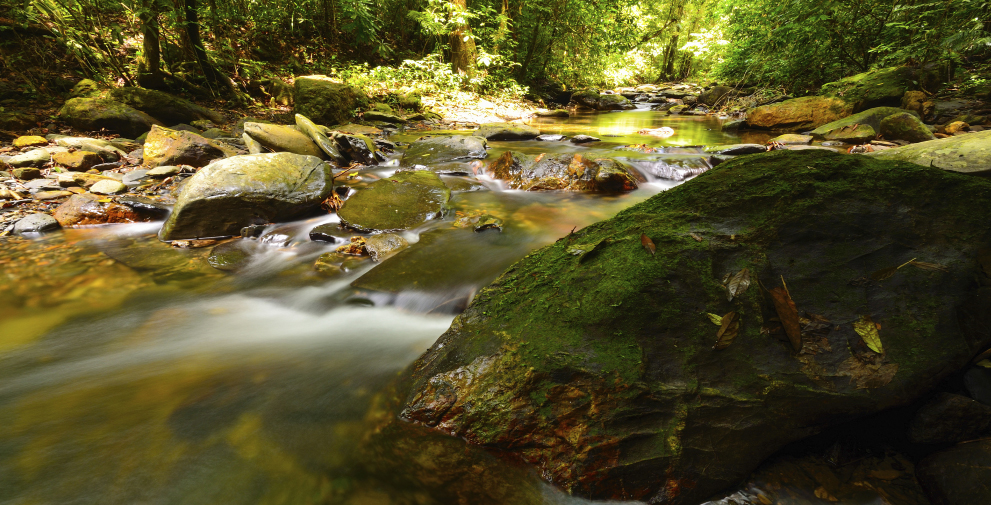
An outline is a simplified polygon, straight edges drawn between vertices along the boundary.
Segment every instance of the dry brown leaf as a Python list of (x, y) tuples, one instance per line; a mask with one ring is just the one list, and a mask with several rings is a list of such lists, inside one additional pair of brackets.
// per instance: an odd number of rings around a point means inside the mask
[(738, 334), (739, 328), (739, 319), (736, 312), (730, 312), (722, 317), (720, 329), (717, 333), (717, 341), (713, 348), (713, 349), (718, 350), (725, 349), (731, 344)]
[(644, 234), (641, 234), (641, 243), (644, 248), (653, 256), (656, 251), (656, 247), (652, 240)]
[(750, 287), (750, 274), (748, 268), (743, 268), (742, 270), (732, 276), (729, 280), (727, 286), (727, 291), (728, 301), (732, 301), (734, 297), (742, 294)]
[(785, 285), (768, 290), (771, 296), (778, 316), (795, 352), (799, 352), (802, 348), (801, 333), (798, 310)]
[(891, 267), (883, 269), (874, 272), (870, 275), (871, 279), (877, 281), (882, 281), (887, 279), (893, 276), (896, 272), (898, 268), (896, 267)]

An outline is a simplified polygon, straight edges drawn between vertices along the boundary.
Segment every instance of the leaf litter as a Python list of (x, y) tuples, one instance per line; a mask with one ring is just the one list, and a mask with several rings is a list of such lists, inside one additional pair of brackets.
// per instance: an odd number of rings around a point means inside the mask
[(654, 257), (656, 251), (656, 247), (654, 243), (647, 235), (642, 233), (641, 236), (641, 243), (644, 248)]
[(796, 306), (788, 291), (786, 284), (782, 276), (782, 286), (774, 288), (768, 291), (772, 298), (776, 311), (787, 336), (793, 349), (796, 353), (802, 350), (802, 344), (800, 320)]
[(721, 350), (726, 348), (730, 345), (739, 333), (739, 318), (736, 312), (730, 312), (721, 317), (721, 323), (720, 328), (717, 333), (717, 340), (713, 348), (715, 350)]
[(749, 269), (746, 267), (729, 277), (727, 281), (724, 282), (727, 293), (727, 300), (732, 301), (734, 297), (741, 295), (749, 288), (751, 282)]
[(873, 351), (879, 354), (883, 354), (883, 349), (878, 330), (881, 326), (873, 321), (869, 315), (864, 315), (857, 321), (852, 324), (857, 334), (861, 336), (866, 345)]

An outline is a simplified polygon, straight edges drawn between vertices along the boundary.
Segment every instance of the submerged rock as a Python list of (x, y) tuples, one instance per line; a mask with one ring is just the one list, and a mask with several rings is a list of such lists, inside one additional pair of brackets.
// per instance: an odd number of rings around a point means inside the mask
[(589, 159), (579, 154), (542, 154), (534, 158), (521, 153), (508, 151), (489, 164), (486, 170), (492, 177), (503, 180), (508, 188), (528, 191), (551, 190), (620, 192), (636, 189), (641, 181), (638, 174), (629, 165), (610, 159)]
[(207, 120), (217, 124), (223, 124), (227, 122), (224, 116), (216, 112), (197, 105), (189, 101), (161, 91), (135, 87), (123, 87), (114, 89), (110, 93), (111, 98), (145, 113), (167, 124), (191, 123), (200, 120)]
[(482, 159), (487, 156), (487, 144), (484, 138), (476, 136), (469, 136), (455, 135), (453, 136), (437, 136), (420, 138), (412, 143), (403, 155), (401, 162), (402, 166), (424, 165), (429, 166), (441, 163), (461, 160)]
[(394, 231), (410, 229), (430, 220), (441, 217), (446, 210), (451, 193), (440, 177), (431, 171), (417, 171), (399, 172), (391, 177), (377, 181), (362, 189), (346, 200), (338, 213), (343, 225), (361, 231), (371, 232), (378, 231)]
[(162, 240), (191, 239), (239, 235), (242, 228), (252, 224), (261, 224), (287, 220), (314, 211), (333, 189), (333, 178), (330, 166), (315, 157), (288, 153), (272, 153), (236, 156), (215, 162), (197, 172), (183, 187), (172, 212), (158, 235)]
[(389, 233), (375, 234), (365, 238), (365, 250), (373, 261), (381, 262), (409, 246), (408, 241), (400, 235)]
[(802, 131), (812, 129), (850, 115), (853, 111), (852, 106), (842, 100), (828, 97), (812, 96), (787, 100), (782, 102), (757, 107), (748, 111), (746, 122), (747, 126), (752, 128), (765, 129)]
[[(972, 209), (991, 207), (991, 182), (914, 165), (818, 151), (777, 151), (731, 160), (696, 178), (528, 255), (481, 292), (438, 341), (409, 368), (403, 418), (533, 464), (542, 475), (572, 494), (595, 498), (650, 500), (655, 503), (693, 504), (738, 481), (780, 447), (829, 426), (914, 400), (991, 344), (991, 280), (975, 260), (980, 249), (991, 246), (991, 222)], [(728, 301), (723, 278), (747, 279), (750, 283)], [(792, 302), (773, 305), (767, 288)], [(705, 313), (723, 315), (724, 326), (714, 324)], [(914, 258), (922, 263), (896, 268)]]
[(937, 139), (882, 151), (864, 154), (868, 156), (883, 159), (905, 161), (925, 166), (931, 166), (951, 171), (977, 175), (991, 175), (991, 130), (982, 132), (965, 134), (944, 139)]
[(72, 98), (65, 103), (58, 113), (62, 119), (78, 130), (90, 131), (104, 129), (122, 134), (130, 138), (134, 138), (150, 130), (153, 125), (164, 126), (161, 122), (153, 117), (132, 107), (114, 100), (95, 98)]
[(215, 141), (189, 131), (174, 130), (157, 126), (153, 126), (145, 142), (143, 149), (143, 162), (145, 166), (150, 167), (184, 165), (195, 167), (203, 167), (213, 160), (236, 155), (234, 149)]

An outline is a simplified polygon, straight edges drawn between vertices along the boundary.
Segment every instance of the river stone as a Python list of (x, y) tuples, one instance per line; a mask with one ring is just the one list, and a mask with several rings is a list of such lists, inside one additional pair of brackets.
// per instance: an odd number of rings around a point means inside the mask
[(16, 148), (32, 147), (47, 146), (49, 142), (46, 138), (38, 136), (19, 136), (11, 144)]
[(408, 241), (400, 235), (389, 233), (370, 235), (365, 240), (365, 249), (373, 261), (380, 262), (394, 255), (405, 248), (409, 247)]
[(565, 140), (566, 136), (559, 134), (543, 134), (538, 136), (533, 140), (552, 142), (557, 141), (561, 141)]
[(84, 171), (88, 170), (94, 166), (103, 163), (103, 160), (99, 154), (91, 151), (79, 150), (69, 152), (60, 152), (52, 154), (52, 160), (57, 164), (69, 170), (76, 171)]
[(946, 124), (943, 128), (944, 132), (949, 135), (955, 135), (955, 134), (967, 131), (970, 127), (968, 123), (961, 121), (957, 121)]
[(143, 213), (129, 206), (113, 202), (101, 202), (105, 197), (89, 193), (75, 194), (62, 204), (54, 211), (53, 216), (62, 227), (68, 227), (112, 223), (123, 223), (155, 220), (158, 216)]
[(441, 163), (460, 160), (482, 159), (487, 156), (487, 144), (485, 139), (477, 136), (455, 135), (451, 136), (436, 136), (420, 138), (411, 144), (401, 158), (401, 165), (405, 167), (416, 165), (430, 166)]
[(919, 76), (917, 71), (910, 67), (903, 66), (884, 68), (865, 72), (823, 85), (821, 91), (821, 95), (838, 98), (853, 105), (853, 112), (857, 112), (874, 107), (885, 106), (897, 107), (901, 104), (901, 100), (906, 91), (918, 89)]
[(842, 118), (849, 115), (853, 112), (852, 106), (840, 99), (826, 97), (813, 96), (797, 98), (755, 108), (748, 111), (746, 123), (750, 128), (800, 131), (809, 130)]
[(116, 179), (104, 175), (76, 172), (66, 172), (58, 175), (57, 182), (59, 186), (64, 187), (80, 186), (84, 188), (89, 188), (99, 182), (106, 180), (112, 181)]
[(123, 183), (129, 187), (135, 187), (140, 186), (142, 182), (147, 176), (148, 170), (140, 169), (136, 169), (125, 173), (121, 181)]
[(239, 235), (242, 228), (248, 225), (276, 222), (294, 218), (314, 211), (333, 189), (333, 176), (330, 166), (315, 157), (288, 153), (272, 153), (235, 156), (214, 162), (195, 173), (183, 187), (172, 212), (159, 233), (161, 240), (192, 239)]
[(331, 131), (328, 137), (336, 144), (338, 151), (348, 159), (355, 162), (367, 165), (374, 165), (378, 163), (378, 159), (375, 152), (375, 146), (371, 139), (364, 135), (360, 134), (349, 134)]
[(182, 171), (181, 167), (172, 165), (166, 165), (162, 166), (158, 166), (147, 171), (145, 175), (151, 178), (162, 179), (178, 175)]
[(792, 134), (783, 134), (773, 138), (768, 142), (775, 142), (784, 145), (805, 145), (810, 144), (813, 139), (812, 135)]
[(245, 240), (234, 240), (217, 245), (212, 249), (207, 259), (208, 263), (213, 267), (219, 270), (226, 271), (235, 271), (245, 266), (250, 262), (252, 254), (258, 246), (257, 242)]
[(40, 148), (31, 150), (25, 153), (13, 156), (6, 160), (7, 164), (12, 167), (40, 167), (47, 163), (51, 160), (51, 154), (45, 149)]
[(364, 109), (368, 101), (367, 96), (359, 88), (345, 84), (337, 83), (323, 75), (312, 75), (308, 76), (297, 77), (294, 82), (294, 112), (305, 116), (319, 124), (334, 125), (348, 122), (353, 116), (351, 111)]
[(117, 147), (112, 142), (101, 139), (90, 138), (86, 137), (59, 137), (54, 139), (57, 145), (66, 148), (94, 152), (100, 155), (103, 160), (108, 162), (115, 161), (126, 155), (124, 151)]
[(595, 142), (601, 141), (597, 137), (581, 134), (573, 136), (569, 141), (576, 144)]
[(912, 443), (925, 444), (952, 444), (976, 438), (991, 428), (991, 406), (984, 405), (968, 397), (947, 393), (941, 393), (919, 409), (909, 426), (909, 436)]
[(322, 158), (324, 155), (320, 148), (305, 134), (294, 128), (288, 126), (249, 122), (245, 122), (244, 127), (244, 132), (263, 146), (267, 147), (277, 152), (288, 152), (303, 155), (307, 155)]
[(112, 195), (127, 191), (127, 186), (120, 181), (112, 180), (104, 180), (96, 183), (89, 188), (90, 193), (105, 195)]
[(327, 242), (335, 244), (342, 244), (348, 242), (353, 233), (347, 230), (342, 229), (340, 225), (336, 223), (327, 223), (314, 227), (309, 233), (310, 240), (315, 241)]
[(815, 139), (822, 140), (832, 132), (841, 131), (849, 131), (859, 126), (870, 126), (874, 131), (878, 131), (882, 120), (888, 116), (906, 112), (905, 110), (893, 107), (877, 107), (860, 112), (826, 124), (808, 133)]
[(711, 106), (717, 105), (726, 98), (732, 97), (735, 91), (733, 88), (725, 86), (714, 86), (699, 94), (698, 98), (698, 102)]
[(492, 177), (503, 180), (507, 188), (528, 191), (551, 190), (620, 192), (631, 191), (637, 188), (640, 182), (634, 170), (626, 164), (610, 159), (589, 159), (580, 154), (543, 154), (536, 158), (511, 151), (507, 151), (487, 166), (486, 171)]
[(363, 113), (362, 118), (367, 121), (378, 121), (393, 124), (406, 124), (407, 120), (397, 115), (390, 112), (372, 110)]
[(535, 113), (536, 116), (541, 117), (558, 117), (565, 118), (570, 117), (570, 112), (566, 109), (560, 109), (548, 110), (538, 109)]
[(704, 152), (711, 154), (726, 155), (740, 155), (747, 154), (762, 153), (768, 151), (766, 146), (759, 144), (731, 144), (729, 145), (720, 145), (708, 146), (704, 148)]
[(933, 132), (914, 114), (907, 112), (902, 112), (888, 116), (881, 120), (879, 131), (883, 138), (890, 140), (904, 140), (910, 142), (922, 142), (935, 139)]
[(145, 142), (143, 149), (143, 162), (145, 167), (152, 167), (178, 165), (186, 165), (194, 167), (202, 167), (214, 160), (236, 155), (234, 150), (218, 142), (208, 139), (190, 131), (170, 129), (158, 126), (153, 126)]
[(326, 155), (331, 160), (340, 166), (346, 165), (347, 161), (338, 148), (337, 143), (329, 138), (320, 127), (301, 114), (296, 114), (295, 117), (296, 124), (299, 131), (308, 136)]
[(367, 232), (404, 230), (413, 228), (428, 220), (440, 218), (446, 211), (451, 192), (436, 173), (428, 171), (417, 171), (397, 172), (391, 177), (379, 180), (360, 190), (346, 200), (338, 213), (344, 226)]
[(151, 116), (132, 107), (114, 100), (95, 98), (72, 98), (65, 103), (58, 113), (62, 119), (78, 130), (91, 131), (104, 129), (122, 134), (130, 138), (134, 138), (150, 130), (153, 125), (163, 125), (160, 121)]
[[(685, 184), (675, 187), (526, 256), (477, 296), (430, 349), (407, 369), (404, 418), (537, 466), (538, 472), (570, 494), (598, 499), (640, 500), (675, 505), (695, 504), (746, 476), (771, 453), (828, 426), (912, 402), (991, 343), (991, 279), (976, 264), (977, 251), (991, 245), (991, 221), (972, 210), (991, 206), (991, 182), (906, 163), (888, 163), (838, 153), (775, 151), (763, 155), (735, 158)], [(829, 323), (806, 324), (799, 353), (782, 340), (766, 290), (780, 286), (782, 277), (800, 314), (816, 315)], [(722, 350), (714, 349), (719, 328), (705, 314), (739, 314), (736, 340)], [(748, 268), (752, 286), (729, 302), (721, 278)], [(877, 324), (883, 355), (869, 349), (853, 327), (865, 318)], [(871, 275), (914, 259), (941, 264), (946, 271), (904, 267), (881, 282)], [(657, 251), (647, 251), (645, 236)]]
[(917, 465), (916, 474), (918, 479), (934, 504), (945, 505), (971, 505), (991, 503), (991, 440), (987, 438), (964, 443), (929, 456)]
[(540, 131), (536, 128), (524, 124), (508, 123), (491, 123), (482, 125), (472, 135), (484, 138), (490, 141), (509, 141), (528, 140), (533, 139), (540, 135)]
[(246, 133), (241, 133), (242, 139), (247, 149), (249, 154), (260, 154), (266, 151), (259, 142)]
[(58, 221), (50, 215), (41, 213), (35, 213), (21, 219), (14, 224), (13, 233), (17, 234), (32, 233), (43, 233), (56, 230), (60, 228)]
[(935, 110), (935, 103), (929, 97), (929, 95), (922, 91), (907, 91), (903, 96), (900, 103), (901, 108), (914, 112), (922, 119), (931, 119)]
[(877, 132), (870, 124), (858, 124), (854, 123), (843, 127), (831, 129), (821, 136), (823, 140), (836, 141), (844, 143), (861, 144), (873, 140), (877, 137)]
[(581, 90), (572, 94), (571, 101), (582, 106), (598, 110), (628, 110), (636, 107), (630, 100), (623, 96), (618, 94), (601, 94), (595, 90)]
[(37, 168), (17, 168), (11, 171), (14, 178), (21, 180), (32, 180), (39, 179), (43, 177), (40, 170)]
[(195, 104), (189, 101), (161, 91), (147, 89), (135, 87), (124, 87), (113, 89), (110, 93), (110, 98), (130, 106), (151, 116), (167, 124), (189, 123), (199, 120), (208, 120), (216, 124), (224, 124), (228, 122), (223, 115)]
[(864, 155), (882, 159), (907, 161), (925, 166), (932, 166), (946, 170), (977, 175), (991, 175), (991, 130), (987, 131), (922, 142), (878, 152), (868, 153)]

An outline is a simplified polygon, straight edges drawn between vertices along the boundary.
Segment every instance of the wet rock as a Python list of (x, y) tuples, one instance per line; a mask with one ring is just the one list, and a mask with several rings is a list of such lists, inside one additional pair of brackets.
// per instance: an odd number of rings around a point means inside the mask
[(230, 133), (221, 129), (217, 128), (210, 128), (203, 131), (201, 135), (206, 138), (215, 140), (221, 138), (230, 137)]
[(480, 191), (484, 191), (488, 189), (486, 186), (476, 179), (471, 177), (451, 176), (442, 176), (442, 179), (447, 186), (455, 193), (460, 193)]
[(768, 142), (774, 142), (785, 145), (805, 145), (810, 144), (813, 139), (812, 135), (790, 134), (783, 134), (773, 138)]
[(823, 85), (820, 93), (825, 96), (838, 98), (851, 104), (854, 112), (862, 111), (870, 108), (884, 106), (898, 107), (901, 103), (902, 98), (908, 90), (917, 90), (920, 77), (919, 71), (909, 66), (883, 68), (862, 73)]
[(533, 139), (540, 135), (540, 131), (536, 128), (526, 125), (514, 123), (491, 123), (482, 125), (472, 135), (484, 138), (490, 141), (511, 141), (528, 140)]
[(249, 122), (245, 122), (244, 127), (244, 133), (262, 145), (277, 152), (288, 152), (303, 155), (314, 156), (320, 158), (324, 157), (324, 153), (307, 135), (292, 127), (279, 125)]
[[(828, 426), (912, 402), (991, 343), (991, 287), (977, 287), (977, 251), (991, 244), (991, 222), (972, 211), (991, 204), (991, 182), (905, 163), (878, 163), (868, 158), (825, 152), (772, 151), (763, 155), (734, 158), (687, 184), (673, 188), (526, 256), (480, 293), (435, 345), (407, 369), (404, 419), (526, 461), (567, 493), (598, 499), (651, 500), (672, 505), (698, 503), (717, 491), (738, 482), (776, 449)], [(751, 288), (728, 303), (720, 278), (747, 268), (752, 282), (779, 288), (783, 277), (800, 314), (814, 314), (829, 322), (807, 327), (796, 347), (760, 330), (774, 327), (777, 315), (764, 290)], [(719, 328), (704, 315), (737, 313), (736, 339), (722, 350), (714, 349)], [(919, 258), (946, 266), (946, 270), (903, 269), (883, 281), (871, 280), (871, 274)], [(853, 326), (866, 318), (877, 325), (883, 352), (871, 351)], [(687, 231), (717, 230), (712, 239), (700, 244)], [(655, 243), (654, 255), (643, 247), (643, 234)], [(789, 202), (785, 213), (768, 202)]]
[(714, 86), (701, 93), (698, 97), (698, 102), (711, 106), (715, 106), (735, 95), (735, 91), (733, 88), (725, 86)]
[(410, 171), (397, 173), (391, 177), (377, 181), (362, 189), (346, 200), (338, 213), (343, 225), (361, 231), (369, 232), (406, 230), (417, 226), (428, 220), (440, 218), (446, 210), (450, 192), (438, 175), (429, 171)]
[(50, 179), (40, 177), (30, 180), (23, 184), (27, 189), (33, 193), (41, 191), (59, 190), (59, 185), (57, 182)]
[(918, 464), (916, 473), (920, 482), (927, 492), (934, 505), (970, 505), (991, 503), (991, 439), (984, 439), (960, 444), (952, 448), (933, 454)]
[(107, 180), (111, 181), (115, 181), (114, 178), (96, 174), (73, 172), (58, 174), (57, 182), (59, 186), (64, 187), (80, 186), (87, 189), (99, 182)]
[(579, 144), (594, 142), (600, 141), (602, 139), (587, 135), (582, 134), (573, 136), (570, 140), (572, 143)]
[(127, 191), (127, 186), (121, 182), (114, 180), (102, 180), (92, 185), (88, 190), (92, 193), (102, 195), (113, 195)]
[(952, 135), (963, 132), (967, 131), (970, 127), (968, 123), (961, 121), (957, 121), (946, 124), (943, 131), (947, 134)]
[(838, 99), (826, 97), (813, 96), (788, 100), (781, 102), (757, 107), (748, 111), (746, 122), (748, 127), (762, 129), (787, 130), (809, 130), (842, 118), (851, 114), (854, 109), (847, 103)]
[(982, 404), (964, 396), (947, 393), (940, 393), (918, 410), (909, 427), (909, 437), (913, 443), (926, 444), (952, 444), (976, 438), (987, 431), (991, 425), (991, 406)]
[(565, 118), (570, 117), (570, 112), (566, 109), (556, 109), (552, 110), (537, 110), (535, 113), (536, 116), (541, 117), (560, 117)]
[(103, 163), (103, 160), (99, 154), (91, 151), (84, 151), (79, 150), (71, 152), (60, 152), (52, 154), (52, 161), (61, 166), (69, 170), (76, 171), (86, 171), (98, 164)]
[(499, 218), (486, 213), (475, 213), (460, 217), (454, 222), (454, 226), (460, 228), (471, 228), (476, 232), (481, 232), (487, 230), (493, 229), (501, 232), (503, 228), (503, 221)]
[(366, 136), (358, 134), (348, 134), (337, 132), (329, 132), (329, 138), (335, 142), (339, 152), (346, 158), (355, 162), (367, 165), (373, 165), (377, 164), (379, 160), (376, 155), (374, 143)]
[(367, 96), (358, 88), (345, 84), (336, 83), (327, 77), (322, 75), (307, 76), (297, 77), (294, 82), (294, 112), (305, 116), (318, 124), (333, 125), (345, 123), (353, 118), (351, 111), (364, 109), (368, 101)]
[(46, 149), (35, 149), (25, 153), (10, 157), (6, 161), (9, 166), (17, 168), (18, 167), (40, 167), (47, 163), (51, 160), (51, 155)]
[(886, 139), (891, 140), (904, 140), (910, 142), (922, 142), (936, 139), (932, 131), (920, 120), (913, 114), (906, 112), (896, 113), (881, 120), (879, 133)]
[(344, 259), (341, 255), (333, 252), (321, 254), (314, 263), (313, 269), (322, 275), (327, 277), (331, 277), (343, 274), (344, 270), (340, 267)]
[(879, 152), (868, 153), (864, 155), (882, 159), (907, 161), (925, 166), (932, 166), (946, 170), (977, 175), (984, 175), (991, 174), (991, 130), (987, 131), (922, 142)]
[(589, 159), (579, 154), (543, 154), (535, 158), (508, 150), (501, 156), (489, 164), (485, 171), (492, 177), (503, 180), (508, 188), (528, 191), (551, 190), (619, 192), (635, 190), (640, 182), (635, 171), (627, 165), (611, 159)]
[(16, 148), (47, 146), (49, 142), (46, 138), (38, 136), (20, 136), (15, 139), (12, 144)]
[(14, 178), (21, 180), (31, 180), (43, 178), (40, 170), (36, 168), (16, 168), (11, 171)]
[(336, 223), (327, 223), (313, 228), (309, 233), (309, 238), (314, 241), (319, 241), (333, 243), (344, 243), (348, 241), (353, 234), (352, 232), (342, 229), (340, 225)]
[(40, 213), (35, 213), (21, 219), (14, 224), (13, 233), (17, 234), (36, 233), (44, 233), (54, 231), (60, 228), (59, 223), (51, 215)]
[(821, 137), (825, 140), (836, 141), (843, 143), (856, 144), (860, 144), (868, 142), (877, 138), (877, 131), (871, 126), (867, 124), (852, 124), (844, 127), (836, 128), (830, 130)]
[(935, 109), (935, 102), (931, 100), (925, 92), (921, 91), (907, 91), (903, 96), (901, 102), (901, 108), (914, 112), (922, 119), (932, 119)]
[(540, 141), (546, 141), (550, 142), (561, 141), (565, 140), (566, 136), (559, 134), (543, 134), (536, 137), (535, 136), (535, 140)]
[(246, 133), (242, 133), (242, 139), (247, 149), (249, 154), (261, 154), (267, 151), (259, 142)]
[(991, 406), (991, 370), (982, 367), (974, 366), (965, 373), (964, 378), (964, 384), (969, 395), (974, 399), (982, 404)]
[(218, 142), (211, 140), (189, 131), (174, 130), (154, 125), (149, 133), (143, 148), (143, 162), (145, 166), (150, 167), (184, 165), (195, 167), (202, 167), (214, 160), (236, 155), (234, 150)]
[(243, 238), (257, 238), (261, 236), (264, 232), (268, 225), (260, 225), (250, 225), (243, 227), (240, 232), (240, 236)]
[(571, 98), (572, 103), (585, 107), (597, 110), (628, 110), (636, 107), (629, 99), (617, 94), (601, 94), (595, 90), (582, 90), (574, 93)]
[(158, 166), (147, 171), (145, 175), (148, 177), (158, 179), (162, 179), (180, 174), (182, 171), (181, 167), (172, 165), (166, 165), (164, 166)]
[(767, 148), (760, 144), (732, 144), (728, 145), (722, 145), (708, 146), (704, 148), (704, 152), (711, 154), (724, 155), (737, 155), (761, 153), (766, 152)]
[(730, 120), (726, 121), (719, 126), (722, 131), (735, 131), (741, 129), (739, 128), (747, 123), (743, 120)]
[(213, 267), (219, 270), (226, 271), (235, 271), (240, 269), (250, 263), (252, 252), (257, 246), (252, 241), (234, 240), (217, 245), (212, 249), (207, 259), (208, 263)]
[(295, 117), (296, 124), (299, 131), (306, 135), (323, 151), (327, 158), (340, 166), (347, 164), (346, 158), (342, 155), (335, 141), (330, 140), (323, 130), (310, 120), (301, 114), (296, 114)]
[(54, 200), (70, 196), (75, 194), (69, 191), (57, 190), (53, 190), (51, 191), (39, 191), (32, 194), (32, 199), (39, 201), (43, 201)]
[(825, 139), (833, 132), (833, 136), (841, 136), (857, 129), (858, 125), (863, 125), (870, 126), (875, 133), (880, 130), (881, 121), (888, 116), (905, 112), (905, 110), (894, 107), (875, 107), (823, 125), (810, 132), (813, 138), (820, 140)]
[(75, 194), (53, 211), (53, 216), (62, 227), (70, 227), (88, 225), (114, 223), (124, 223), (154, 220), (154, 216), (150, 216), (128, 206), (112, 202), (100, 202), (104, 197), (90, 193)]
[(400, 235), (388, 233), (376, 234), (365, 238), (365, 249), (373, 261), (381, 262), (409, 246), (408, 241)]
[(187, 100), (160, 91), (134, 87), (123, 87), (114, 89), (110, 93), (110, 97), (115, 100), (147, 114), (166, 124), (190, 123), (199, 120), (207, 120), (217, 124), (224, 124), (228, 121), (223, 115), (195, 104)]
[(164, 126), (161, 122), (153, 117), (134, 108), (114, 100), (95, 98), (72, 98), (65, 103), (58, 113), (62, 119), (78, 130), (91, 131), (104, 129), (122, 134), (130, 138), (134, 138), (150, 130), (153, 125)]
[(186, 182), (170, 215), (159, 234), (161, 240), (191, 239), (238, 235), (243, 226), (283, 221), (315, 211), (333, 189), (333, 178), (331, 167), (315, 157), (288, 153), (273, 153), (236, 156), (217, 161), (201, 169)]
[(129, 207), (139, 214), (153, 220), (162, 219), (166, 218), (172, 207), (146, 197), (131, 195), (126, 195), (116, 198), (116, 203)]
[(430, 166), (441, 163), (461, 160), (482, 159), (487, 156), (487, 145), (484, 137), (455, 135), (453, 136), (437, 136), (420, 138), (411, 144), (401, 159), (401, 165), (407, 167), (415, 165), (421, 165)]

